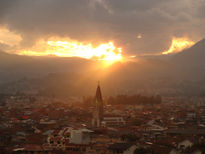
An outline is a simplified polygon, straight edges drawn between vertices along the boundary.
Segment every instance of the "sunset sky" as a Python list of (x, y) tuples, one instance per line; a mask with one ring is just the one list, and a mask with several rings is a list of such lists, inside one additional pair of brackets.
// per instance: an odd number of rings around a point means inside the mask
[(30, 55), (43, 55), (72, 56), (77, 56), (89, 59), (95, 57), (111, 59), (120, 59), (123, 55), (132, 57), (139, 54), (167, 54), (179, 51), (192, 45), (196, 42), (202, 39), (205, 35), (205, 0), (116, 0), (0, 0), (0, 50), (11, 53)]

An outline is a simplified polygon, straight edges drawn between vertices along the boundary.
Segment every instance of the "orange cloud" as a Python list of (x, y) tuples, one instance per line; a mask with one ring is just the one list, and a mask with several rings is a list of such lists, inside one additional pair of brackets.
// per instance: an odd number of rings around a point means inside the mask
[(51, 55), (63, 57), (79, 57), (89, 59), (94, 59), (106, 61), (111, 63), (122, 59), (122, 49), (115, 46), (113, 42), (103, 43), (95, 47), (90, 43), (84, 43), (69, 39), (70, 38), (50, 38), (47, 40), (43, 40), (43, 39), (37, 42), (36, 45), (31, 48), (27, 50), (22, 50), (18, 51), (18, 54), (22, 55), (35, 56), (47, 56)]
[(10, 46), (14, 46), (19, 44), (22, 39), (21, 36), (13, 32), (9, 31), (10, 30), (4, 27), (0, 27), (0, 43)]
[(172, 43), (169, 49), (169, 50), (162, 52), (162, 54), (169, 54), (179, 52), (183, 50), (192, 46), (195, 42), (192, 41), (187, 38), (173, 38), (172, 41)]

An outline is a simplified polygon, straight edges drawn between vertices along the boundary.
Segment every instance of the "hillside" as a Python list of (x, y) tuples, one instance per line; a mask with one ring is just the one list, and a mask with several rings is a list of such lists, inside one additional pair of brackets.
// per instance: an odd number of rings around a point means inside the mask
[(126, 93), (130, 94), (137, 93), (153, 94), (172, 95), (205, 95), (205, 52), (205, 40), (202, 40), (194, 45), (194, 46), (181, 52), (171, 57), (163, 59), (153, 58), (155, 57), (147, 58), (140, 58), (135, 62), (117, 63), (106, 69), (101, 69), (99, 62), (77, 58), (44, 57), (31, 57), (12, 55), (0, 53), (0, 59), (1, 63), (0, 68), (0, 91), (10, 93), (34, 91), (44, 95), (55, 95), (60, 97), (75, 96), (82, 96), (92, 94), (94, 89), (91, 87), (95, 87), (98, 80), (100, 80), (103, 86), (104, 92), (107, 95), (115, 95), (121, 93)]

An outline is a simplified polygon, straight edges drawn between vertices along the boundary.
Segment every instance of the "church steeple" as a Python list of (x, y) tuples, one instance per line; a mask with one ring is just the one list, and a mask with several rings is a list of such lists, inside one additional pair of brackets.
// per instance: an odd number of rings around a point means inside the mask
[(103, 118), (103, 102), (101, 90), (99, 82), (98, 81), (98, 85), (96, 90), (96, 94), (94, 100), (94, 109), (93, 113), (92, 126), (95, 127), (99, 127), (101, 124), (101, 122)]
[(95, 97), (95, 101), (100, 102), (102, 102), (102, 96), (100, 87), (100, 83), (98, 81), (98, 84)]

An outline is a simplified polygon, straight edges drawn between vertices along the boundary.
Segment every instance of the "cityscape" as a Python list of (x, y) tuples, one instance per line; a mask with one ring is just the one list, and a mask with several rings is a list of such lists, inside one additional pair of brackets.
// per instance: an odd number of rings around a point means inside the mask
[(1, 139), (1, 153), (97, 153), (101, 154), (108, 153), (123, 153), (127, 154), (134, 153), (171, 153), (200, 153), (204, 152), (205, 144), (205, 99), (199, 99), (197, 98), (189, 99), (181, 97), (163, 97), (154, 103), (146, 104), (112, 104), (112, 101), (104, 100), (100, 85), (98, 83), (96, 93), (93, 98), (93, 101), (89, 107), (86, 101), (79, 104), (65, 102), (54, 98), (49, 98), (37, 96), (16, 95), (14, 96), (2, 96), (1, 105)]

